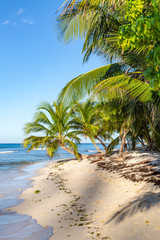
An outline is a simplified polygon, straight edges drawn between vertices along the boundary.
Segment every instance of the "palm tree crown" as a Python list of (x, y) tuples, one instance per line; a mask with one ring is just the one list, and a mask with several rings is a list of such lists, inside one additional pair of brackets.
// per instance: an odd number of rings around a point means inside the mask
[(41, 104), (41, 105), (37, 110), (36, 114), (34, 116), (33, 122), (30, 122), (25, 125), (25, 131), (27, 134), (36, 133), (41, 133), (41, 136), (33, 135), (32, 135), (28, 137), (24, 140), (24, 145), (25, 147), (29, 147), (28, 150), (29, 151), (40, 146), (44, 147), (45, 145), (48, 154), (51, 158), (60, 146), (61, 147), (70, 153), (75, 155), (78, 159), (84, 156), (80, 154), (79, 155), (76, 143), (80, 143), (80, 139), (77, 135), (76, 131), (72, 131), (70, 123), (71, 113), (68, 109), (69, 108), (63, 108), (58, 104), (54, 102), (53, 106), (46, 102)]

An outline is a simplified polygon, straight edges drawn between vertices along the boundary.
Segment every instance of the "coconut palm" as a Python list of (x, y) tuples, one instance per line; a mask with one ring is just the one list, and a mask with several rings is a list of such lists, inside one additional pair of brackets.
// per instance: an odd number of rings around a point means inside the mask
[[(70, 81), (61, 92), (59, 98), (59, 102), (64, 102), (66, 106), (83, 99), (93, 94), (103, 95), (107, 102), (111, 99), (119, 99), (119, 95), (129, 94), (129, 101), (124, 104), (133, 105), (132, 111), (123, 108), (122, 115), (120, 117), (119, 131), (120, 135), (118, 139), (122, 139), (120, 151), (122, 150), (126, 136), (132, 138), (132, 142), (136, 142), (136, 139), (145, 137), (151, 149), (154, 149), (152, 138), (156, 139), (157, 143), (159, 142), (159, 128), (159, 117), (155, 110), (153, 102), (155, 99), (159, 99), (159, 94), (152, 90), (147, 80), (142, 73), (146, 70), (146, 56), (148, 52), (147, 48), (123, 51), (117, 42), (118, 31), (123, 24), (126, 24), (127, 19), (124, 18), (125, 0), (123, 5), (119, 5), (119, 1), (94, 1), (89, 0), (75, 1), (66, 1), (65, 11), (63, 11), (58, 20), (59, 36), (67, 41), (75, 39), (79, 37), (85, 39), (83, 50), (85, 53), (84, 61), (87, 60), (92, 53), (96, 53), (110, 59), (119, 60), (119, 63), (102, 67), (81, 75)], [(141, 110), (139, 101), (143, 101), (147, 102), (144, 109), (147, 107), (147, 113), (144, 118), (145, 120), (144, 129), (134, 131), (133, 128), (136, 123), (137, 126), (135, 111), (133, 110), (137, 109), (137, 100), (138, 102), (138, 110)], [(113, 142), (116, 144), (118, 142), (116, 138)], [(144, 114), (140, 114), (141, 117)]]
[(141, 51), (122, 51), (122, 48), (118, 44), (117, 37), (119, 29), (126, 21), (123, 10), (125, 7), (116, 8), (113, 6), (109, 7), (111, 3), (116, 5), (123, 1), (109, 1), (67, 1), (66, 11), (59, 16), (58, 21), (59, 37), (67, 41), (75, 39), (79, 37), (85, 39), (83, 50), (85, 52), (84, 61), (86, 61), (92, 53), (96, 53), (112, 61), (112, 59), (120, 61), (119, 63), (113, 64), (96, 69), (85, 74), (83, 74), (70, 81), (62, 91), (60, 95), (60, 101), (70, 104), (74, 101), (78, 101), (83, 98), (92, 91), (96, 84), (102, 81), (104, 82), (110, 78), (115, 76), (115, 79), (119, 79), (123, 78), (130, 80), (127, 75), (130, 74), (130, 76), (144, 79), (143, 74), (144, 69), (146, 69), (145, 59), (146, 53)]
[(84, 136), (89, 138), (97, 150), (98, 152), (102, 152), (95, 142), (95, 136), (96, 136), (98, 132), (99, 126), (98, 126), (94, 124), (96, 120), (95, 115), (95, 107), (93, 102), (85, 102), (81, 103), (77, 103), (72, 107), (73, 111), (73, 118), (71, 121), (72, 128), (78, 131)]
[[(115, 130), (119, 133), (119, 140), (121, 139), (120, 155), (122, 155), (122, 151), (125, 143), (125, 139), (129, 139), (128, 140), (134, 150), (136, 143), (143, 143), (144, 141), (147, 143), (148, 149), (153, 150), (160, 150), (159, 144), (160, 136), (159, 132), (160, 130), (159, 125), (160, 121), (158, 108), (155, 108), (152, 101), (148, 102), (142, 102), (137, 99), (132, 97), (128, 94), (125, 94), (122, 100), (120, 98), (114, 99), (110, 102), (109, 101), (110, 106), (115, 111), (112, 111), (110, 116), (113, 122)], [(116, 144), (120, 143), (117, 140)]]
[(122, 51), (122, 50), (117, 41), (120, 27), (127, 23), (126, 22), (124, 11), (127, 1), (123, 0), (101, 0), (97, 1), (93, 0), (83, 0), (79, 1), (69, 0), (63, 4), (64, 9), (57, 19), (58, 23), (59, 37), (64, 39), (66, 42), (74, 39), (81, 38), (85, 39), (83, 48), (83, 52), (85, 52), (84, 61), (87, 60), (92, 53), (96, 53), (110, 60), (114, 59), (119, 61), (119, 63), (113, 64), (96, 69), (85, 74), (83, 74), (70, 81), (62, 91), (60, 95), (59, 100), (69, 105), (86, 97), (95, 87), (97, 83), (101, 83), (103, 80), (103, 86), (108, 78), (114, 77), (119, 80), (123, 78), (129, 82), (128, 74), (133, 77), (144, 80), (143, 72), (146, 67), (145, 61), (146, 51)]
[(107, 151), (107, 147), (103, 141), (105, 141), (112, 138), (108, 132), (109, 132), (109, 128), (105, 120), (102, 115), (102, 111), (100, 111), (100, 108), (93, 102), (88, 101), (81, 103), (77, 103), (72, 107), (73, 111), (73, 118), (71, 121), (72, 128), (79, 131), (80, 134), (84, 136), (89, 138), (97, 150), (98, 152), (102, 152), (95, 142), (95, 140), (99, 141), (106, 151)]
[[(32, 150), (41, 146), (42, 146), (42, 149), (45, 145), (46, 149), (46, 150), (50, 157), (52, 157), (59, 147), (60, 147), (66, 151), (74, 155), (79, 159), (82, 159), (88, 156), (78, 153), (78, 149), (76, 143), (80, 143), (80, 140), (78, 136), (76, 131), (72, 131), (70, 123), (71, 113), (68, 109), (69, 108), (61, 108), (60, 105), (55, 102), (51, 105), (47, 102), (45, 102), (41, 104), (41, 105), (37, 110), (36, 114), (35, 114), (32, 122), (26, 123), (25, 128), (25, 133), (27, 134), (36, 133), (36, 135), (31, 135), (28, 137), (24, 139), (24, 147), (28, 147), (28, 151)], [(39, 136), (37, 136), (37, 132), (38, 133), (42, 134)]]
[[(111, 42), (107, 40), (114, 37), (118, 32), (119, 27), (121, 26), (121, 22), (119, 22), (120, 17), (120, 13), (116, 11), (112, 11), (108, 7), (108, 1), (102, 5), (102, 1), (88, 1), (87, 8), (85, 4), (83, 4), (81, 0), (80, 2), (76, 2), (73, 6), (72, 4), (67, 7), (65, 12), (59, 16), (57, 20), (58, 26), (58, 32), (59, 30), (58, 36), (61, 40), (62, 37), (64, 41), (67, 42), (74, 39), (80, 38), (84, 38), (85, 40), (83, 48), (83, 52), (87, 52), (83, 60), (87, 60), (91, 52), (95, 52), (95, 51), (100, 53), (100, 48), (104, 54), (109, 50), (111, 58), (115, 55), (119, 48), (117, 45), (115, 49), (115, 40)], [(104, 45), (106, 50), (104, 51)], [(122, 10), (121, 13), (122, 16)], [(85, 15), (84, 13), (85, 10)]]
[(146, 65), (145, 61), (145, 57), (148, 52), (148, 48), (138, 49), (131, 49), (124, 51), (119, 43), (118, 37), (119, 35), (119, 30), (123, 25), (127, 24), (127, 19), (125, 18), (126, 8), (127, 10), (126, 3), (129, 1), (121, 0), (114, 1), (109, 0), (103, 1), (102, 0), (98, 1), (91, 0), (85, 1), (67, 1), (67, 5), (64, 7), (65, 11), (62, 11), (57, 20), (58, 26), (58, 37), (66, 42), (79, 38), (83, 38), (85, 39), (82, 52), (85, 53), (84, 61), (88, 60), (89, 56), (93, 53), (95, 53), (102, 56), (106, 59), (113, 60), (122, 61), (128, 65), (134, 67), (141, 66), (144, 70)]

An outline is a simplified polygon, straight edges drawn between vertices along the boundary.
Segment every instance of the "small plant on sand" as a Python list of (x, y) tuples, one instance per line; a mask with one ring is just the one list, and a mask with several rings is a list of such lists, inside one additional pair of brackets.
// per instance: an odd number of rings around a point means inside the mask
[(36, 191), (33, 193), (38, 194), (40, 193), (40, 190), (34, 190)]

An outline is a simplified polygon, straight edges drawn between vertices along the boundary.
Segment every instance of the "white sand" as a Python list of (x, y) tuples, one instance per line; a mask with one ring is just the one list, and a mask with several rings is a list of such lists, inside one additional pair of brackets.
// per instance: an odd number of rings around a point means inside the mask
[[(92, 164), (87, 160), (80, 162), (71, 160), (63, 164), (50, 164), (39, 172), (41, 173), (34, 178), (33, 187), (25, 190), (21, 196), (25, 201), (21, 204), (11, 209), (16, 210), (18, 213), (31, 215), (37, 222), (43, 226), (53, 226), (53, 236), (49, 239), (58, 240), (64, 240), (68, 239), (75, 240), (88, 240), (92, 239), (101, 240), (109, 239), (114, 240), (160, 240), (160, 193), (159, 189), (150, 184), (143, 182), (139, 183), (135, 183), (122, 177), (117, 174), (101, 170), (96, 171), (97, 167), (96, 163)], [(33, 193), (37, 190), (41, 190), (39, 194)]]

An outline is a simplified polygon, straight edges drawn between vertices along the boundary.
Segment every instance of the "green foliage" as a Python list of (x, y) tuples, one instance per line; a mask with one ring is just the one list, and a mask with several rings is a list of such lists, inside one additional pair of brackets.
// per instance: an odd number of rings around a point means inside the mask
[(36, 191), (33, 193), (38, 194), (42, 191), (38, 190), (34, 190)]
[[(160, 0), (132, 0), (116, 1), (107, 0), (103, 1), (87, 0), (72, 1), (67, 0), (65, 3), (62, 13), (58, 18), (59, 36), (64, 38), (66, 42), (72, 40), (79, 38), (85, 38), (82, 52), (85, 53), (84, 61), (87, 61), (93, 52), (110, 60), (118, 61), (119, 63), (102, 67), (81, 75), (70, 81), (62, 90), (58, 102), (69, 106), (80, 100), (85, 100), (88, 96), (91, 100), (95, 99), (103, 102), (105, 111), (101, 109), (103, 113), (103, 119), (107, 127), (101, 126), (101, 131), (88, 125), (86, 127), (89, 133), (95, 136), (96, 132), (101, 135), (101, 139), (107, 133), (109, 129), (120, 134), (117, 139), (113, 139), (107, 150), (112, 149), (125, 135), (133, 149), (137, 142), (146, 141), (150, 149), (160, 150), (159, 143), (160, 143), (159, 128), (159, 114), (160, 98), (159, 94), (160, 80), (160, 11)], [(77, 114), (77, 127), (80, 123), (80, 118)]]
[(73, 117), (71, 122), (72, 124), (72, 128), (78, 131), (81, 135), (89, 138), (99, 151), (98, 147), (95, 143), (95, 140), (98, 140), (105, 148), (105, 145), (102, 140), (111, 139), (112, 139), (109, 133), (111, 133), (111, 132), (108, 126), (109, 122), (105, 118), (104, 114), (102, 112), (102, 107), (100, 111), (100, 106), (94, 102), (86, 101), (86, 102), (74, 104), (72, 108), (73, 110)]
[(160, 87), (160, 1), (158, 0), (147, 1), (139, 0), (133, 0), (135, 1), (128, 0), (127, 5), (129, 6), (126, 10), (126, 20), (128, 21), (119, 28), (119, 46), (121, 46), (123, 51), (135, 50), (135, 51), (144, 53), (146, 57), (146, 68), (144, 74), (145, 79), (149, 81), (152, 88), (155, 90)]
[(103, 80), (110, 77), (115, 76), (121, 73), (124, 73), (124, 65), (122, 64), (117, 63), (109, 65), (108, 65), (98, 68), (86, 73), (81, 75), (67, 83), (67, 84), (62, 90), (57, 101), (61, 104), (66, 107), (69, 106), (78, 101), (84, 99), (89, 96), (96, 85), (96, 84), (101, 82)]
[[(76, 143), (80, 143), (80, 140), (78, 136), (77, 137), (78, 133), (74, 131), (72, 131), (72, 127), (70, 124), (71, 116), (71, 112), (67, 109), (69, 108), (62, 108), (62, 106), (54, 102), (53, 105), (48, 104), (50, 103), (45, 102), (41, 104), (41, 105), (37, 110), (37, 111), (34, 116), (33, 121), (34, 122), (26, 123), (26, 124), (24, 129), (26, 134), (28, 134), (37, 133), (36, 135), (31, 135), (25, 139), (24, 140), (24, 147), (28, 147), (28, 151), (34, 150), (35, 148), (42, 147), (46, 147), (47, 154), (51, 157), (53, 157), (55, 152), (57, 151), (59, 147), (63, 147), (68, 151), (73, 154), (79, 159), (79, 155)], [(38, 136), (38, 133), (41, 135), (42, 136)]]
[(72, 40), (80, 37), (85, 39), (83, 50), (83, 54), (85, 52), (84, 61), (87, 61), (91, 54), (95, 53), (111, 60), (116, 59), (121, 60), (128, 65), (134, 68), (143, 70), (145, 81), (149, 82), (151, 87), (155, 90), (159, 89), (160, 75), (160, 7), (160, 0), (136, 0), (112, 1), (108, 0), (104, 1), (80, 0), (82, 1), (66, 1), (66, 5), (63, 5), (64, 9), (58, 19), (58, 25), (60, 30), (59, 34), (66, 41)]
[(111, 141), (112, 142), (108, 145), (108, 149), (106, 153), (107, 156), (110, 156), (111, 153), (114, 148), (119, 144), (120, 140), (119, 136), (117, 137)]

